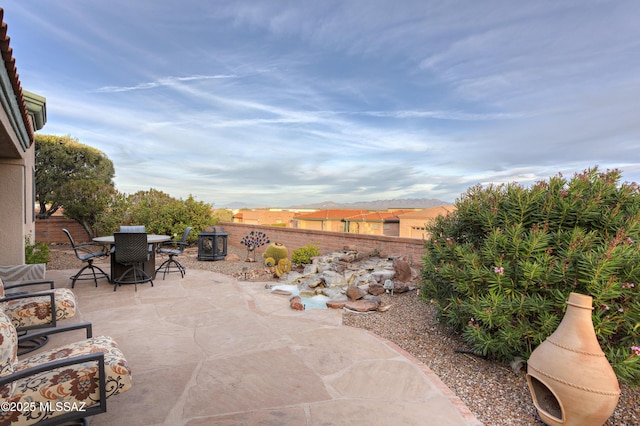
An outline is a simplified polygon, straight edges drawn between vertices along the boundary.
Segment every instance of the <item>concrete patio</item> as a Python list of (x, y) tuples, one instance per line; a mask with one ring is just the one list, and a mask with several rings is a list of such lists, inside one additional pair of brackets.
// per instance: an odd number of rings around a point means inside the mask
[[(238, 281), (227, 275), (190, 269), (183, 280), (178, 273), (138, 287), (122, 286), (115, 293), (112, 286), (102, 279), (97, 289), (91, 281), (77, 282), (74, 290), (80, 310), (72, 322), (90, 321), (95, 335), (110, 335), (116, 340), (130, 363), (135, 377), (132, 390), (108, 400), (108, 412), (91, 418), (92, 425), (325, 425), (481, 425), (465, 406), (426, 366), (398, 347), (366, 331), (341, 325), (341, 310), (292, 311), (285, 296), (269, 294), (262, 283)], [(70, 287), (73, 270), (61, 271), (49, 270), (46, 277), (55, 280), (57, 287)], [(46, 348), (82, 338), (81, 332), (55, 336)]]

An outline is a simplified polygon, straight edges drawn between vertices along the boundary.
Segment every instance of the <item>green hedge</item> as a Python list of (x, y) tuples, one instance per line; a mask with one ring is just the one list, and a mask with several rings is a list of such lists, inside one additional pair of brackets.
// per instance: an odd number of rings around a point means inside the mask
[(640, 198), (638, 184), (620, 182), (621, 172), (613, 169), (603, 173), (594, 168), (575, 175), (570, 181), (559, 175), (528, 188), (515, 184), (471, 187), (456, 203), (457, 211), (449, 216), (439, 218), (429, 228), (432, 237), (427, 241), (422, 272), (424, 297), (437, 305), (439, 318), (459, 331), (474, 351), (505, 361), (520, 357), (526, 360), (534, 349), (556, 329), (563, 315), (569, 293), (576, 292), (592, 296), (594, 300), (593, 323), (602, 348), (620, 380), (635, 385), (640, 384), (640, 305), (638, 295), (640, 284)]

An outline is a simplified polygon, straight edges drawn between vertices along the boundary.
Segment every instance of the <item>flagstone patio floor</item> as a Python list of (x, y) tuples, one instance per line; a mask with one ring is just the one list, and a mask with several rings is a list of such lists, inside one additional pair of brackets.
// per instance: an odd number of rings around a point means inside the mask
[[(154, 280), (154, 285), (122, 286), (113, 292), (113, 286), (103, 279), (96, 288), (91, 281), (77, 282), (74, 291), (78, 300), (78, 311), (75, 318), (60, 323), (92, 322), (94, 336), (109, 335), (117, 341), (133, 371), (134, 386), (127, 392), (108, 399), (108, 412), (90, 418), (90, 425), (189, 425), (478, 425), (482, 424), (432, 371), (399, 347), (367, 331), (342, 325), (341, 311), (328, 309), (300, 311), (290, 310), (287, 296), (270, 294), (263, 283), (239, 281), (227, 275), (201, 270), (189, 270), (184, 279), (177, 274)], [(56, 287), (71, 287), (72, 270), (48, 270), (47, 278), (55, 280)], [(46, 348), (84, 338), (79, 332), (53, 336)]]

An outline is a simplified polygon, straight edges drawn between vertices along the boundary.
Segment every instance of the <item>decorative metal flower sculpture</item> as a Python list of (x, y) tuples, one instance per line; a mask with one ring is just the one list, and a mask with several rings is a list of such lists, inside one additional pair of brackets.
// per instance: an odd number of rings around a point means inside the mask
[[(247, 250), (247, 259), (244, 261), (251, 262), (255, 262), (255, 249), (266, 244), (270, 244), (270, 241), (267, 236), (267, 235), (260, 231), (252, 231), (242, 239), (240, 243), (246, 246)], [(253, 253), (253, 259), (250, 258), (250, 253), (254, 252)]]

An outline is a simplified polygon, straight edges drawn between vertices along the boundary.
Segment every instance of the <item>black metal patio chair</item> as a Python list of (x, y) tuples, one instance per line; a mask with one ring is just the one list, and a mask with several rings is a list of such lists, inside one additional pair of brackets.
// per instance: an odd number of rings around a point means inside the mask
[(130, 267), (124, 271), (119, 278), (113, 280), (115, 292), (119, 285), (126, 284), (134, 284), (135, 291), (137, 291), (137, 284), (142, 283), (150, 282), (153, 288), (153, 277), (145, 271), (144, 265), (149, 259), (149, 252), (147, 238), (147, 234), (138, 232), (114, 232), (115, 257), (115, 261)]
[(96, 288), (98, 285), (97, 279), (101, 278), (105, 278), (109, 281), (109, 275), (98, 266), (94, 265), (93, 262), (95, 259), (106, 258), (109, 254), (107, 250), (103, 245), (93, 242), (78, 244), (76, 244), (68, 229), (61, 229), (67, 236), (71, 244), (77, 258), (86, 264), (74, 275), (71, 277), (73, 289), (77, 280), (94, 280)]
[(166, 247), (159, 246), (156, 251), (158, 253), (167, 255), (170, 257), (162, 263), (156, 270), (156, 273), (163, 269), (163, 278), (164, 280), (167, 273), (176, 272), (180, 272), (182, 278), (186, 274), (186, 270), (174, 257), (182, 254), (185, 248), (188, 244), (187, 239), (193, 227), (187, 227), (184, 232), (181, 240), (177, 241), (169, 241), (162, 244)]

